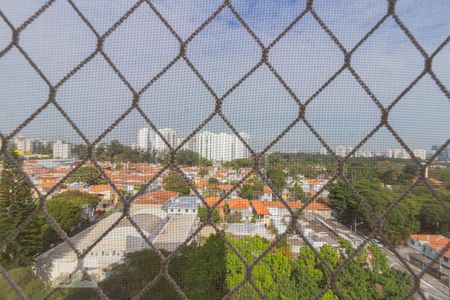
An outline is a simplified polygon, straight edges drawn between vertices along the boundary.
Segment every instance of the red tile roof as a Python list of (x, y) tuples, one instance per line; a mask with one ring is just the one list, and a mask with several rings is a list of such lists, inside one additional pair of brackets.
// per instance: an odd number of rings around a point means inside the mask
[(228, 201), (228, 205), (230, 209), (245, 209), (249, 207), (249, 200), (245, 199), (241, 199), (240, 198), (236, 199), (229, 199)]
[(58, 182), (58, 181), (53, 180), (49, 180), (47, 181), (46, 181), (42, 183), (41, 184), (41, 188), (45, 190), (49, 190), (55, 186)]
[[(450, 239), (444, 237), (444, 238), (434, 242), (427, 244), (428, 247), (436, 251), (437, 252), (441, 251), (444, 248), (450, 243)], [(445, 251), (443, 255), (443, 256), (447, 258), (450, 258), (450, 249), (447, 249), (446, 253)]]
[(251, 203), (257, 215), (264, 215), (262, 216), (270, 215), (270, 213), (266, 206), (264, 205), (262, 201), (258, 200), (252, 200)]
[(89, 193), (97, 194), (112, 190), (112, 187), (110, 185), (104, 184), (106, 185), (93, 185), (89, 187)]
[(410, 237), (410, 239), (415, 241), (430, 242), (436, 242), (446, 238), (445, 237), (441, 235), (433, 234), (411, 234)]
[[(311, 203), (306, 206), (305, 210), (316, 210), (325, 211), (330, 210), (329, 206), (323, 203)], [(269, 201), (267, 202), (261, 202), (267, 207), (286, 208), (286, 207), (282, 202), (278, 201)], [(287, 203), (290, 208), (294, 209), (298, 209), (305, 205), (304, 203), (297, 201), (288, 201)]]
[(208, 184), (208, 180), (201, 180), (197, 182), (196, 183), (196, 188), (197, 188), (201, 189), (206, 187)]
[(305, 209), (308, 210), (313, 210), (326, 211), (330, 210), (330, 207), (327, 205), (323, 203), (318, 203), (314, 202), (307, 205)]
[(150, 192), (149, 192), (138, 198), (132, 203), (135, 204), (157, 204), (162, 205), (169, 201), (170, 200), (175, 198), (179, 195), (178, 194), (177, 192), (161, 190)]
[[(212, 206), (218, 202), (221, 198), (222, 197), (206, 197), (205, 200), (208, 205), (209, 206), (211, 207)], [(216, 206), (220, 208), (225, 206), (225, 200), (221, 202), (220, 202), (218, 206)]]
[(429, 179), (433, 184), (440, 185), (444, 183), (442, 181), (435, 178), (429, 178)]
[(226, 184), (224, 185), (218, 185), (217, 188), (218, 189), (222, 190), (227, 191), (231, 190), (233, 187), (232, 185)]

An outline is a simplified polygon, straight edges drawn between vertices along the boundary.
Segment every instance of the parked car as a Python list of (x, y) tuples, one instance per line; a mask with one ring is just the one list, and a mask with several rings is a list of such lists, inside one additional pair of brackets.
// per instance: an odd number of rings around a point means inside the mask
[(375, 239), (372, 239), (370, 242), (370, 244), (374, 245), (378, 247), (382, 248), (384, 247), (383, 243)]

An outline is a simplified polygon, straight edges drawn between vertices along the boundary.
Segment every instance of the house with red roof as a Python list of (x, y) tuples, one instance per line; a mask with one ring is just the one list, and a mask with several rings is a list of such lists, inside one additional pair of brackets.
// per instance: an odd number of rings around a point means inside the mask
[(252, 200), (251, 203), (253, 210), (255, 216), (257, 220), (261, 221), (267, 225), (269, 225), (271, 222), (271, 214), (269, 210), (267, 208), (262, 201), (258, 200)]
[[(224, 200), (219, 203), (219, 202), (221, 199), (221, 197), (207, 197), (204, 199), (208, 206), (211, 207), (217, 204), (217, 205), (215, 209), (216, 210), (219, 212), (219, 215), (222, 221), (223, 220), (225, 219), (225, 200)], [(203, 205), (202, 205), (203, 207), (205, 206)]]
[[(432, 260), (437, 256), (439, 252), (443, 249), (450, 243), (450, 239), (438, 234), (411, 234), (407, 242), (409, 246), (414, 248), (424, 254), (428, 258)], [(440, 260), (440, 265), (450, 269), (450, 249), (447, 249), (447, 251), (443, 253), (443, 255)]]
[(161, 190), (157, 190), (157, 191), (148, 192), (134, 200), (133, 204), (134, 206), (139, 205), (151, 205), (162, 206), (178, 197), (179, 193), (172, 191)]
[(104, 184), (100, 185), (93, 185), (89, 186), (88, 191), (89, 194), (95, 194), (100, 196), (101, 197), (101, 201), (100, 205), (101, 205), (103, 209), (116, 205), (118, 201), (118, 196), (113, 189), (111, 185), (107, 184)]
[(247, 220), (249, 221), (253, 216), (253, 210), (248, 199), (237, 198), (235, 199), (228, 199), (227, 202), (230, 213), (231, 214), (240, 214), (241, 218), (242, 221)]

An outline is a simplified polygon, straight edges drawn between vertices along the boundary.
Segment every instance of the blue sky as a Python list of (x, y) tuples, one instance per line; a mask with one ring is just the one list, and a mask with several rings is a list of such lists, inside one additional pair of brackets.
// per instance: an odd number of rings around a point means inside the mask
[[(20, 44), (52, 83), (56, 83), (79, 62), (96, 48), (96, 38), (65, 1), (58, 0), (20, 35)], [(311, 15), (307, 14), (269, 53), (270, 62), (302, 102), (307, 100), (343, 63), (343, 55)], [(225, 9), (188, 46), (186, 54), (217, 94), (222, 95), (241, 77), (259, 61), (262, 51), (229, 10)], [(178, 54), (179, 44), (145, 3), (106, 40), (104, 50), (135, 89), (140, 89)], [(59, 89), (56, 98), (58, 102), (89, 139), (93, 140), (130, 106), (132, 97), (130, 92), (101, 57), (97, 56)], [(423, 69), (424, 59), (390, 17), (352, 56), (352, 66), (384, 106), (388, 105)], [(223, 112), (238, 131), (249, 132), (253, 146), (260, 149), (267, 144), (296, 117), (298, 106), (264, 65), (223, 101)], [(380, 120), (380, 111), (348, 71), (344, 71), (307, 108), (306, 115), (309, 121), (332, 147), (339, 145), (355, 146)], [(174, 128), (182, 135), (196, 128), (214, 109), (214, 99), (183, 61), (179, 61), (142, 95), (140, 106), (157, 126)], [(450, 102), (427, 74), (399, 103), (390, 113), (390, 123), (411, 147), (429, 149), (432, 144), (443, 144), (450, 136)], [(0, 59), (0, 132), (7, 135), (48, 98), (48, 88), (17, 50), (13, 49)], [(314, 1), (314, 9), (349, 51), (386, 12), (386, 0), (357, 1), (339, 0)], [(450, 35), (450, 2), (443, 0), (424, 1), (398, 0), (397, 13), (429, 54)], [(304, 9), (305, 1), (232, 0), (234, 6), (266, 46)], [(182, 39), (186, 38), (220, 5), (221, 1), (158, 0), (153, 3)], [(133, 5), (135, 1), (77, 0), (76, 4), (101, 35)], [(28, 136), (80, 140), (54, 107), (49, 107), (18, 134)], [(43, 1), (1, 0), (0, 8), (14, 26), (18, 26), (42, 5)], [(319, 149), (319, 143), (303, 124), (298, 124), (279, 142), (278, 149)], [(105, 140), (117, 138), (127, 143), (134, 142), (137, 129), (146, 124), (137, 113), (131, 113)], [(445, 86), (450, 87), (450, 44), (435, 57), (433, 69)], [(400, 146), (386, 130), (382, 128), (365, 147), (376, 150)], [(9, 29), (0, 18), (0, 50), (7, 46), (12, 35)], [(204, 129), (213, 131), (229, 131), (223, 121), (216, 117)]]

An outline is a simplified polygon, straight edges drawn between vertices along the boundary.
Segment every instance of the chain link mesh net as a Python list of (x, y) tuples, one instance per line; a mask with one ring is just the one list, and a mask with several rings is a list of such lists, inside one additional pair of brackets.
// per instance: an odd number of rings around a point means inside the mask
[[(161, 262), (157, 273), (133, 299), (140, 299), (162, 279), (183, 299), (188, 297), (169, 272), (170, 264), (185, 247), (192, 242), (205, 227), (211, 226), (245, 267), (245, 278), (222, 298), (232, 298), (245, 284), (250, 284), (262, 300), (267, 298), (253, 278), (253, 270), (291, 231), (301, 238), (328, 272), (330, 280), (313, 298), (320, 299), (330, 290), (341, 299), (349, 298), (338, 288), (337, 278), (346, 267), (368, 244), (375, 237), (380, 239), (411, 275), (413, 284), (403, 298), (407, 299), (416, 296), (426, 299), (421, 284), (426, 272), (450, 249), (450, 244), (445, 245), (436, 257), (419, 272), (414, 272), (408, 263), (384, 233), (385, 218), (419, 185), (424, 185), (439, 203), (442, 210), (449, 216), (450, 209), (426, 176), (426, 170), (449, 145), (448, 133), (445, 141), (427, 161), (420, 161), (408, 144), (390, 123), (390, 115), (393, 110), (411, 90), (428, 76), (446, 100), (450, 100), (448, 88), (435, 72), (433, 61), (448, 45), (450, 36), (446, 37), (433, 52), (426, 51), (397, 13), (395, 0), (384, 1), (383, 14), (351, 48), (345, 46), (316, 9), (316, 1), (308, 0), (292, 21), (269, 42), (259, 36), (238, 10), (232, 1), (224, 1), (189, 35), (179, 34), (172, 24), (151, 0), (138, 0), (121, 16), (114, 17), (114, 22), (102, 33), (94, 26), (76, 1), (66, 0), (71, 10), (95, 38), (96, 46), (56, 81), (51, 79), (22, 44), (21, 37), (59, 1), (51, 0), (39, 7), (23, 22), (17, 27), (5, 11), (0, 11), (0, 17), (11, 32), (10, 39), (0, 51), (0, 61), (13, 51), (22, 56), (31, 69), (44, 83), (48, 94), (45, 102), (26, 117), (22, 123), (9, 133), (0, 132), (2, 157), (11, 162), (38, 196), (39, 206), (0, 242), (0, 248), (6, 247), (39, 215), (43, 215), (50, 225), (77, 256), (79, 270), (87, 277), (92, 276), (82, 265), (83, 259), (115, 228), (127, 220), (155, 253)], [(314, 203), (332, 182), (340, 180), (349, 187), (353, 196), (364, 206), (373, 222), (370, 233), (340, 265), (332, 266), (320, 255), (297, 225), (307, 204), (300, 208), (292, 208), (265, 172), (265, 158), (279, 142), (299, 125), (303, 125), (326, 150), (335, 162), (336, 169), (328, 182), (313, 196), (308, 199), (306, 204)], [(290, 213), (289, 230), (277, 236), (266, 250), (260, 253), (251, 261), (247, 260), (213, 220), (213, 210), (218, 207), (251, 176), (258, 176), (273, 192), (274, 196)], [(94, 242), (81, 250), (47, 209), (46, 202), (76, 171), (86, 165), (96, 168), (118, 196), (124, 207), (120, 213)], [(138, 198), (169, 169), (178, 173), (189, 186), (192, 193), (199, 198), (209, 211), (206, 221), (198, 224), (185, 240), (167, 255), (155, 246), (153, 241), (131, 213), (132, 203)], [(40, 190), (7, 149), (17, 135), (50, 108), (58, 113), (87, 146), (87, 154), (57, 183), (44, 193)], [(250, 154), (252, 164), (249, 172), (214, 203), (208, 203), (197, 187), (177, 162), (177, 154), (197, 134), (216, 119), (222, 120), (244, 145)], [(129, 115), (140, 116), (163, 142), (169, 151), (169, 159), (134, 196), (127, 196), (94, 158), (95, 150), (111, 132), (123, 124)], [(346, 166), (351, 166), (351, 157), (382, 130), (388, 132), (409, 155), (419, 170), (416, 180), (380, 214), (376, 212), (367, 200), (357, 190), (348, 176)], [(280, 93), (287, 93), (287, 97), (293, 100), (293, 118), (273, 138), (271, 142), (258, 151), (252, 148), (226, 112), (225, 101), (256, 75), (261, 68), (265, 68), (273, 75), (272, 79), (281, 85)], [(308, 110), (322, 94), (342, 76), (351, 76), (371, 100), (366, 105), (375, 105), (378, 112), (374, 127), (343, 157), (333, 150), (327, 139), (318, 128), (321, 124), (312, 122), (308, 116)], [(181, 62), (189, 69), (214, 100), (211, 109), (200, 123), (179, 143), (175, 145), (162, 133), (154, 121), (154, 117), (142, 104), (142, 98)], [(422, 71), (387, 104), (377, 96), (352, 64), (352, 59), (387, 22), (399, 30), (414, 48), (423, 65)], [(321, 34), (325, 34), (338, 49), (330, 55), (339, 56), (341, 60), (336, 71), (331, 72), (323, 84), (314, 88), (308, 97), (300, 97), (279, 72), (269, 57), (274, 48), (307, 17), (313, 20)], [(58, 101), (58, 96), (78, 73), (94, 61), (107, 65), (110, 73), (115, 74), (119, 80), (115, 83), (127, 87), (125, 92), (116, 90), (132, 99), (131, 105), (115, 117), (115, 121), (93, 138), (86, 131), (82, 120), (76, 121)], [(131, 81), (105, 50), (108, 40), (131, 18), (143, 7), (149, 8), (145, 13), (157, 18), (164, 28), (161, 35), (162, 40), (170, 35), (179, 50), (150, 80), (141, 75), (141, 88)], [(203, 75), (198, 63), (194, 63), (187, 53), (189, 48), (213, 22), (226, 13), (232, 15), (234, 20), (232, 25), (242, 27), (255, 46), (255, 51), (259, 56), (235, 82), (221, 92)], [(0, 273), (20, 299), (28, 299), (27, 295), (4, 268), (0, 265)], [(105, 111), (95, 111), (93, 116), (108, 113), (114, 99), (105, 99)], [(109, 299), (100, 286), (95, 286), (97, 298)], [(121, 51), (126, 57), (134, 54), (126, 46)], [(55, 288), (46, 297), (50, 298), (59, 288)], [(351, 112), (346, 118), (355, 118)], [(300, 48), (297, 55), (303, 55)], [(169, 105), (161, 110), (170, 109)], [(178, 80), (170, 76), (169, 80)], [(250, 106), (250, 112), (255, 108)]]

